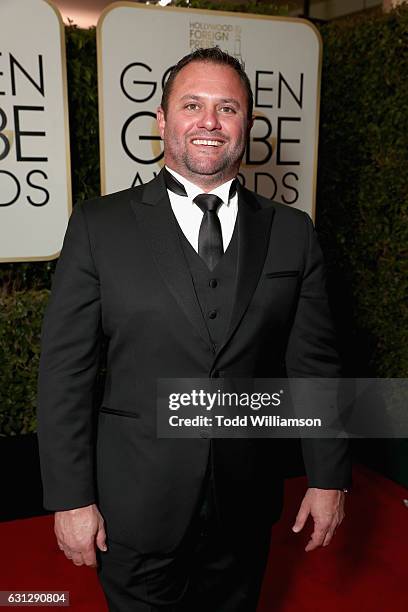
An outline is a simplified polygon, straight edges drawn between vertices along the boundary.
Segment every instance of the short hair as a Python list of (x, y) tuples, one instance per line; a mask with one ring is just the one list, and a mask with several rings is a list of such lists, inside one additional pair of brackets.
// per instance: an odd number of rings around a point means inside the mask
[(247, 114), (249, 121), (252, 117), (253, 107), (253, 95), (250, 82), (243, 63), (228, 53), (216, 46), (208, 48), (200, 48), (180, 59), (177, 64), (173, 67), (163, 88), (161, 106), (165, 114), (167, 113), (170, 95), (174, 84), (175, 79), (180, 71), (187, 65), (193, 62), (206, 62), (221, 65), (230, 66), (238, 75), (245, 88), (247, 95), (247, 101), (248, 105)]

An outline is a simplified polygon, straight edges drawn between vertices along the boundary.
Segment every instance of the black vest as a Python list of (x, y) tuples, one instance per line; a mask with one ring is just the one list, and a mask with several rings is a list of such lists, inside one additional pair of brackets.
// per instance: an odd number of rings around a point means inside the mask
[(209, 269), (187, 239), (176, 221), (183, 250), (193, 281), (196, 293), (213, 347), (214, 354), (222, 344), (229, 327), (235, 293), (237, 271), (238, 249), (238, 217), (237, 217), (232, 237), (225, 253), (212, 272)]

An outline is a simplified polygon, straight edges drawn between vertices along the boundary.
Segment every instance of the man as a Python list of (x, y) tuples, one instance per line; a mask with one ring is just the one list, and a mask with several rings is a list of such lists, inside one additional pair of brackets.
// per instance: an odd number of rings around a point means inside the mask
[[(157, 439), (155, 424), (157, 378), (276, 377), (337, 377), (339, 369), (324, 287), (322, 258), (310, 220), (305, 213), (271, 202), (241, 187), (235, 180), (252, 123), (252, 94), (247, 76), (238, 61), (216, 48), (196, 51), (175, 66), (166, 84), (157, 117), (164, 148), (165, 169), (148, 184), (77, 205), (70, 220), (44, 324), (39, 387), (39, 435), (46, 507), (55, 510), (55, 530), (60, 548), (76, 564), (95, 565), (97, 549), (99, 574), (111, 611), (255, 612), (269, 547), (270, 527), (280, 514), (282, 481), (279, 448), (274, 440)], [(300, 531), (311, 514), (315, 527), (305, 550), (328, 545), (343, 516), (344, 490), (349, 484), (349, 460), (344, 440), (303, 440), (303, 447), (309, 485), (292, 529)], [(108, 339), (107, 372), (103, 401), (95, 423), (92, 408), (92, 395), (103, 335)]]

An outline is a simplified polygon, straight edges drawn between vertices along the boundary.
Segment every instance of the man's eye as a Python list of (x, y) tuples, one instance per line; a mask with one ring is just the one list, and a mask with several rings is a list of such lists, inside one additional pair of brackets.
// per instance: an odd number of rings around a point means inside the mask
[(198, 108), (198, 104), (194, 103), (190, 103), (185, 106), (185, 108), (188, 110), (196, 110)]
[(227, 114), (231, 113), (235, 113), (235, 109), (231, 107), (225, 106), (224, 106), (220, 108), (220, 111), (223, 113), (227, 113)]

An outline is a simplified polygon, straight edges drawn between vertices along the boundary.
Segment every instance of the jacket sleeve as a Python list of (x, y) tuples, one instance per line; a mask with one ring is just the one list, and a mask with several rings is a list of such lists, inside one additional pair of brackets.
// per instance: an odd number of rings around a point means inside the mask
[(91, 247), (83, 204), (77, 204), (71, 216), (53, 281), (51, 294), (43, 322), (41, 341), (41, 351), (38, 386), (38, 433), (41, 469), (44, 489), (44, 506), (51, 510), (64, 510), (88, 505), (95, 501), (94, 475), (94, 454), (93, 395), (102, 339), (99, 282)]
[[(327, 296), (324, 261), (315, 230), (309, 217), (305, 214), (305, 266), (297, 308), (286, 351), (286, 369), (289, 378), (319, 378), (337, 378), (341, 376), (341, 371)], [(309, 487), (332, 489), (340, 489), (349, 488), (351, 481), (351, 462), (347, 439), (312, 438), (302, 438), (302, 450)]]

